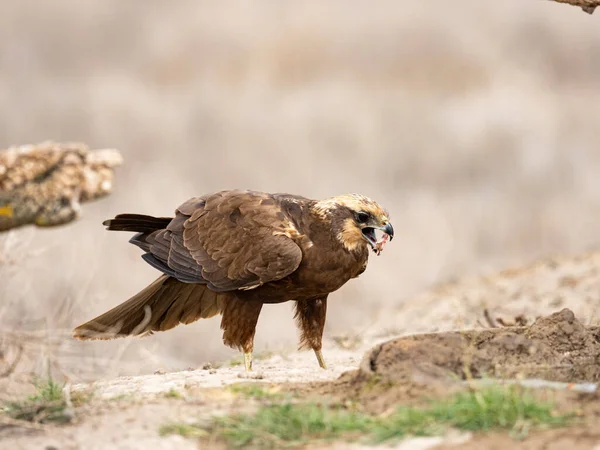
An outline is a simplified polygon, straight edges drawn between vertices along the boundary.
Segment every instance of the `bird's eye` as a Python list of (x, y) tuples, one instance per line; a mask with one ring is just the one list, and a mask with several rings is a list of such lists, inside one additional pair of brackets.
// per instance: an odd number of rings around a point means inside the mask
[(369, 220), (370, 216), (369, 214), (363, 211), (361, 211), (357, 213), (357, 221), (360, 223), (365, 223)]

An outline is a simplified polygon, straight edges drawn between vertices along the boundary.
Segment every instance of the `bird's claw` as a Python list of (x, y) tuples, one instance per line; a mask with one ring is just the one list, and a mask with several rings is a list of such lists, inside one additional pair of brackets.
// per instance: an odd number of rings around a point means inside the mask
[(320, 367), (323, 369), (327, 369), (327, 367), (322, 354), (321, 350), (314, 350), (314, 351)]

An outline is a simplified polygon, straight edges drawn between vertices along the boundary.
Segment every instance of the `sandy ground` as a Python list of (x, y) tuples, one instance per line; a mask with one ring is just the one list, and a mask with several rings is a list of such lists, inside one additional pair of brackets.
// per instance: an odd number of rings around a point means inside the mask
[[(312, 352), (294, 352), (274, 354), (267, 357), (257, 354), (254, 373), (247, 375), (238, 360), (220, 367), (208, 367), (167, 373), (159, 368), (153, 375), (124, 377), (69, 386), (71, 392), (93, 392), (92, 400), (78, 411), (72, 424), (64, 426), (45, 426), (40, 429), (10, 427), (0, 430), (0, 448), (55, 448), (59, 449), (148, 448), (198, 448), (196, 442), (178, 437), (160, 437), (158, 433), (160, 426), (173, 421), (191, 422), (247, 407), (249, 401), (223, 388), (233, 383), (246, 382), (268, 383), (280, 387), (305, 385), (338, 380), (343, 373), (357, 369), (372, 347), (399, 336), (392, 331), (404, 327), (407, 320), (414, 321), (409, 329), (416, 330), (435, 322), (440, 329), (454, 329), (459, 318), (466, 327), (480, 329), (487, 334), (483, 310), (489, 308), (492, 321), (501, 316), (508, 323), (519, 313), (529, 325), (539, 316), (566, 308), (571, 308), (584, 323), (576, 326), (581, 330), (591, 323), (596, 322), (595, 309), (597, 302), (594, 292), (600, 291), (600, 253), (594, 252), (572, 258), (557, 258), (538, 262), (530, 266), (504, 271), (492, 277), (465, 280), (438, 287), (417, 297), (412, 303), (414, 311), (399, 310), (396, 316), (388, 316), (361, 336), (329, 338), (323, 349), (330, 368), (325, 371), (319, 368)], [(472, 447), (500, 448), (504, 445), (518, 445), (501, 434), (477, 436), (455, 434), (447, 437), (420, 439), (400, 444), (398, 448), (431, 448), (441, 445), (446, 448), (454, 443), (469, 442)], [(569, 440), (569, 430), (535, 435), (518, 444), (523, 448), (537, 448), (545, 442), (554, 445), (558, 435), (563, 444)], [(573, 429), (572, 439), (578, 442), (579, 448), (592, 448), (600, 443), (600, 433), (583, 425)], [(503, 332), (499, 347), (490, 346), (481, 358), (487, 361), (494, 348), (510, 353), (510, 348), (523, 332), (507, 333), (512, 328), (497, 328), (494, 332)], [(171, 391), (181, 392), (183, 399), (171, 399), (164, 395)], [(536, 337), (535, 326), (524, 334), (530, 338)], [(561, 313), (562, 320), (572, 323), (570, 313)], [(426, 355), (435, 355), (437, 350), (430, 346)], [(572, 326), (562, 324), (556, 329), (571, 330)], [(416, 342), (428, 336), (419, 335)], [(520, 340), (514, 349), (524, 344)], [(548, 349), (558, 345), (551, 342)]]
[[(247, 375), (242, 365), (209, 369), (188, 370), (166, 374), (160, 370), (154, 375), (125, 377), (72, 386), (72, 391), (93, 392), (93, 400), (73, 425), (62, 427), (48, 427), (41, 430), (0, 430), (0, 449), (22, 448), (26, 449), (54, 447), (58, 449), (87, 449), (198, 448), (194, 442), (178, 437), (159, 437), (158, 432), (160, 426), (170, 422), (193, 422), (201, 418), (238, 408), (240, 400), (228, 391), (219, 388), (235, 383), (256, 382), (278, 384), (315, 382), (336, 380), (343, 372), (355, 369), (359, 366), (363, 353), (371, 346), (368, 341), (350, 351), (339, 348), (333, 341), (329, 341), (325, 355), (330, 368), (326, 370), (320, 369), (312, 352), (295, 352), (285, 355), (274, 355), (266, 359), (255, 360), (253, 373)], [(184, 400), (169, 400), (163, 395), (173, 390), (184, 394)]]

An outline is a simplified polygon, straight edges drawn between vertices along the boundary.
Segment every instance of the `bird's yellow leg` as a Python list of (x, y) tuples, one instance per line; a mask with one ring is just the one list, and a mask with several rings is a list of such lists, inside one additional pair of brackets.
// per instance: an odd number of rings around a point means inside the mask
[(250, 352), (244, 352), (244, 359), (246, 373), (252, 371), (252, 351), (248, 351)]
[(323, 369), (327, 369), (321, 350), (317, 350), (315, 349), (314, 351), (320, 367)]

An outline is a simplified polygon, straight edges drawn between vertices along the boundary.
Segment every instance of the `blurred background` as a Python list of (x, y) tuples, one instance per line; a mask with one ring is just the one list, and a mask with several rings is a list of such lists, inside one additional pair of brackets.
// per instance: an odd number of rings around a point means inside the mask
[[(247, 1), (229, 2), (129, 0), (37, 1), (0, 2), (0, 148), (43, 141), (82, 141), (94, 148), (112, 147), (121, 150), (126, 162), (117, 172), (114, 194), (85, 208), (83, 220), (52, 230), (25, 228), (0, 236), (0, 327), (10, 332), (38, 333), (53, 339), (57, 346), (40, 349), (27, 370), (59, 369), (74, 379), (89, 379), (118, 374), (150, 373), (158, 368), (179, 369), (238, 356), (222, 345), (219, 319), (198, 322), (144, 339), (83, 343), (70, 340), (70, 329), (128, 298), (158, 276), (141, 258), (138, 249), (127, 244), (128, 234), (104, 232), (101, 221), (123, 211), (166, 216), (189, 197), (230, 187), (290, 193), (319, 198), (356, 191), (374, 198), (390, 211), (397, 237), (379, 258), (372, 258), (368, 272), (331, 296), (326, 335), (360, 332), (383, 313), (432, 285), (466, 275), (484, 274), (550, 254), (581, 252), (597, 245), (600, 208), (600, 37), (597, 14), (591, 17), (576, 8), (547, 2), (454, 0), (417, 1)], [(297, 340), (290, 304), (264, 307), (256, 337), (256, 352), (294, 348)]]

